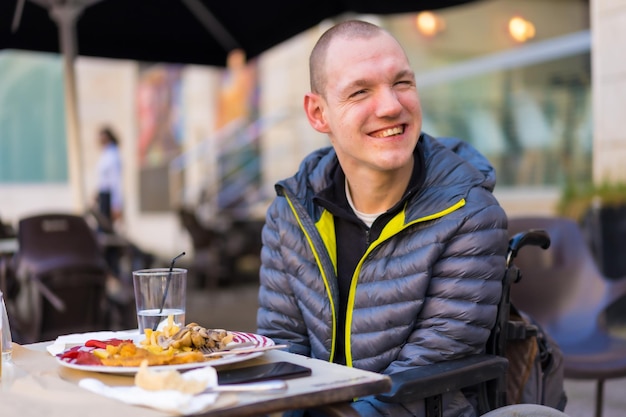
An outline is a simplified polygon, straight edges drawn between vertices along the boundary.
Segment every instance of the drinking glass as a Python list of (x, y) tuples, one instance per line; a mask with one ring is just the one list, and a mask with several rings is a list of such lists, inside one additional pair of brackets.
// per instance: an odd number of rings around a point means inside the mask
[(12, 340), (10, 327), (6, 308), (5, 303), (2, 292), (0, 290), (0, 337), (1, 359), (3, 361), (6, 363), (10, 361), (12, 356)]
[(182, 268), (153, 268), (133, 271), (133, 281), (136, 304), (139, 333), (143, 334), (147, 328), (154, 330), (160, 329), (167, 324), (168, 316), (173, 316), (173, 322), (180, 327), (185, 326), (187, 270)]

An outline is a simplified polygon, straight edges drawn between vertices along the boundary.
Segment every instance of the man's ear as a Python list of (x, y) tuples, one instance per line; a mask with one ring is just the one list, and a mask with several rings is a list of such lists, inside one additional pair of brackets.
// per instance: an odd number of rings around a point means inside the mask
[(328, 124), (325, 117), (323, 107), (323, 100), (318, 94), (312, 93), (307, 93), (304, 97), (304, 109), (310, 124), (314, 129), (321, 133), (328, 133), (329, 131)]

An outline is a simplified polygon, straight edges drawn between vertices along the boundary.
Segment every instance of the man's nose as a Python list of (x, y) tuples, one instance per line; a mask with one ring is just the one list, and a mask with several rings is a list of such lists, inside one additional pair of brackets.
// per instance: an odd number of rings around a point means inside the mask
[(376, 115), (379, 117), (389, 117), (398, 115), (401, 111), (403, 106), (399, 99), (398, 93), (391, 88), (385, 88), (378, 91), (376, 99)]

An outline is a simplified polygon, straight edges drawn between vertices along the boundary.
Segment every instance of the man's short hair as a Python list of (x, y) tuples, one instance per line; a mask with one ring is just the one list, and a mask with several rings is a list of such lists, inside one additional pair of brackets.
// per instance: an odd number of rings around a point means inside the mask
[(326, 74), (325, 65), (328, 47), (333, 40), (337, 38), (345, 38), (349, 39), (358, 38), (363, 38), (368, 39), (385, 32), (385, 30), (374, 24), (368, 22), (356, 20), (349, 20), (340, 23), (332, 27), (322, 34), (315, 45), (311, 53), (309, 60), (310, 82), (310, 87), (312, 92), (323, 96), (326, 85)]

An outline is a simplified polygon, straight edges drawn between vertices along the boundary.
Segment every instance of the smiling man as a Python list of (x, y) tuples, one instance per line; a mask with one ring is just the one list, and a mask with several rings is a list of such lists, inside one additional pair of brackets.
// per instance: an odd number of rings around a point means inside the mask
[[(334, 26), (320, 37), (310, 56), (311, 92), (304, 96), (304, 109), (312, 128), (328, 135), (332, 146), (319, 150), (306, 157), (295, 175), (276, 184), (277, 197), (269, 207), (263, 232), (262, 264), (260, 276), (258, 331), (279, 343), (288, 343), (292, 352), (386, 374), (482, 352), (496, 317), (507, 248), (506, 215), (492, 194), (496, 173), (486, 159), (466, 143), (453, 139), (435, 139), (421, 132), (422, 115), (414, 74), (403, 48), (394, 37), (380, 27), (361, 21), (347, 21)], [(363, 415), (423, 416), (423, 401), (390, 405), (368, 397), (356, 400), (353, 405)], [(476, 412), (460, 391), (444, 397), (446, 416), (473, 416)]]

